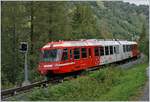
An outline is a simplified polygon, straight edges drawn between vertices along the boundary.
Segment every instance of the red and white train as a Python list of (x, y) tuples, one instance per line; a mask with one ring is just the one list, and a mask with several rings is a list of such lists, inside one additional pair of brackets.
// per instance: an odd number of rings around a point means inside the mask
[(120, 61), (131, 58), (135, 58), (139, 56), (140, 55), (139, 51), (137, 47), (137, 43), (132, 41), (111, 40), (104, 40), (90, 39), (88, 40), (70, 41), (66, 41), (52, 42), (48, 43), (44, 46), (41, 49), (41, 60), (39, 63), (38, 70), (40, 73), (41, 74), (46, 76), (49, 75), (63, 74), (83, 70), (97, 66), (106, 64)]

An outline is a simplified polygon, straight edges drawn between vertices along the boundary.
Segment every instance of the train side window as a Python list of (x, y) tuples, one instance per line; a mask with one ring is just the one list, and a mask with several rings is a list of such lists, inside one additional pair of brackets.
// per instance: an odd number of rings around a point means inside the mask
[(132, 45), (132, 49), (134, 50), (135, 49), (135, 45)]
[(126, 52), (128, 52), (128, 45), (126, 45)]
[(98, 47), (96, 47), (94, 48), (95, 56), (99, 56), (99, 52)]
[(89, 47), (88, 52), (89, 56), (91, 56), (91, 49)]
[(130, 45), (128, 45), (128, 51), (130, 51)]
[(73, 52), (71, 48), (70, 50), (70, 59), (74, 58), (73, 57)]
[(110, 55), (113, 54), (113, 46), (110, 46)]
[(63, 49), (62, 59), (63, 61), (68, 60), (68, 49), (66, 48), (67, 49)]
[(130, 52), (132, 49), (132, 45), (130, 45)]
[(107, 46), (105, 46), (105, 55), (109, 55), (109, 47)]
[(100, 55), (103, 56), (104, 54), (104, 47), (100, 47)]
[(116, 47), (114, 45), (114, 53), (116, 53)]
[(127, 47), (129, 53), (129, 45), (127, 45), (128, 49)]
[(125, 52), (125, 45), (123, 45), (123, 52)]
[(74, 59), (80, 59), (80, 49), (79, 48), (75, 48), (74, 51)]
[(81, 50), (82, 56), (82, 58), (87, 58), (87, 53), (86, 48), (82, 48)]
[(128, 53), (130, 50), (130, 45), (128, 45)]
[(130, 51), (132, 50), (131, 46), (132, 47), (130, 44)]
[(131, 45), (131, 50), (133, 50), (133, 45)]

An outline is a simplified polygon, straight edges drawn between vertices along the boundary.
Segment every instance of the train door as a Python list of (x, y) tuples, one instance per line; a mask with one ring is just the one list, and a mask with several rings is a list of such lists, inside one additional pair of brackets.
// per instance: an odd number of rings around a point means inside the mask
[(84, 47), (82, 47), (81, 50), (81, 61), (80, 59), (81, 68), (84, 69), (88, 67), (90, 65), (89, 62), (87, 51), (88, 49)]
[(88, 48), (87, 50), (88, 54), (88, 61), (87, 62), (89, 66), (87, 67), (92, 67), (94, 63), (93, 61), (92, 54), (92, 48)]
[(68, 72), (72, 69), (70, 69), (70, 65), (73, 65), (71, 64), (70, 64), (69, 55), (68, 51), (69, 52), (68, 48), (64, 48), (62, 52), (62, 54), (61, 63), (59, 65), (62, 72)]
[(100, 54), (99, 47), (97, 45), (95, 48), (94, 46), (94, 51), (93, 64), (95, 66), (100, 65)]
[(69, 61), (68, 52), (68, 48), (64, 48), (62, 54), (62, 62), (60, 63), (68, 63)]
[[(101, 53), (100, 61), (100, 65), (107, 64), (108, 63), (108, 59), (109, 55), (108, 57), (109, 53), (109, 47), (108, 46), (104, 46), (100, 48), (100, 55)], [(103, 54), (102, 55), (102, 53), (103, 53)]]
[(120, 52), (119, 45), (115, 45), (114, 48), (114, 53), (116, 57), (116, 61), (120, 61), (122, 56)]
[(100, 48), (100, 65), (106, 64), (105, 63), (105, 59), (106, 61), (105, 56), (105, 49), (104, 51), (105, 47), (103, 46), (101, 47)]
[(126, 58), (130, 58), (132, 55), (130, 45), (127, 45), (127, 49), (126, 47), (127, 51), (127, 53)]
[(73, 63), (73, 51), (70, 47), (69, 52), (69, 54), (70, 58), (69, 58), (71, 63), (72, 61)]
[(129, 56), (131, 59), (132, 55), (132, 47), (131, 49), (132, 45), (129, 45)]
[(123, 51), (122, 56), (123, 54), (123, 59), (127, 58), (126, 57), (126, 45), (122, 45)]
[(104, 59), (104, 64), (110, 63), (109, 62), (109, 46), (105, 46), (105, 55), (103, 61)]
[(123, 51), (123, 59), (129, 58), (128, 57), (128, 45), (123, 45), (123, 49), (122, 47)]
[(113, 49), (113, 45), (110, 45), (109, 48), (110, 53), (109, 58), (109, 62), (111, 63), (116, 61), (116, 57)]
[(107, 46), (105, 46), (105, 55), (103, 59), (104, 60), (104, 64), (110, 63), (114, 62), (116, 58), (113, 50), (113, 46), (111, 45)]
[(80, 50), (82, 49), (78, 48), (74, 48), (73, 53), (75, 65), (74, 66), (74, 70), (77, 70), (75, 71), (82, 69), (81, 64), (81, 59), (80, 61), (81, 57), (81, 51)]
[(118, 61), (118, 58), (116, 50), (116, 46), (113, 46), (114, 53), (115, 57), (115, 61)]

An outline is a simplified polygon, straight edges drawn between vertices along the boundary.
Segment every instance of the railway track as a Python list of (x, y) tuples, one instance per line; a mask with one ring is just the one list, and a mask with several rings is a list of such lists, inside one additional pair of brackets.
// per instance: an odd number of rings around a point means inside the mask
[(17, 87), (4, 90), (1, 91), (1, 99), (4, 100), (10, 97), (14, 96), (23, 92), (25, 92), (23, 93), (27, 92), (35, 87), (46, 87), (49, 83), (54, 84), (61, 82), (61, 80), (64, 80), (61, 78), (54, 78), (56, 79), (52, 79), (47, 81), (48, 80), (43, 80), (38, 82), (32, 83), (32, 84), (20, 87)]
[[(35, 87), (47, 87), (47, 86), (49, 83), (54, 84), (56, 84), (62, 82), (66, 80), (71, 80), (68, 78), (65, 79), (64, 77), (61, 78), (57, 78), (53, 79), (46, 81), (48, 80), (44, 80), (30, 84), (30, 85), (20, 87), (12, 88), (4, 90), (1, 91), (1, 96), (2, 100), (4, 100), (10, 97), (14, 96), (18, 94), (27, 92), (34, 88)], [(94, 67), (89, 70), (86, 71), (91, 71), (99, 69), (97, 65), (96, 67)], [(75, 77), (73, 76), (75, 75), (69, 77), (72, 79), (72, 77), (77, 78), (76, 77), (76, 74)], [(126, 62), (125, 64), (129, 63), (130, 62)], [(120, 66), (119, 64), (118, 66)], [(134, 64), (134, 61), (133, 62)]]

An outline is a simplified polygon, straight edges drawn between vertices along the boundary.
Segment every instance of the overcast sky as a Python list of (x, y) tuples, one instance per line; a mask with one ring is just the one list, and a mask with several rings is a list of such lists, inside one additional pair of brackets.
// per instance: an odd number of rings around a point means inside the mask
[(144, 4), (145, 5), (149, 5), (149, 0), (122, 0), (125, 2), (133, 3), (137, 5)]

